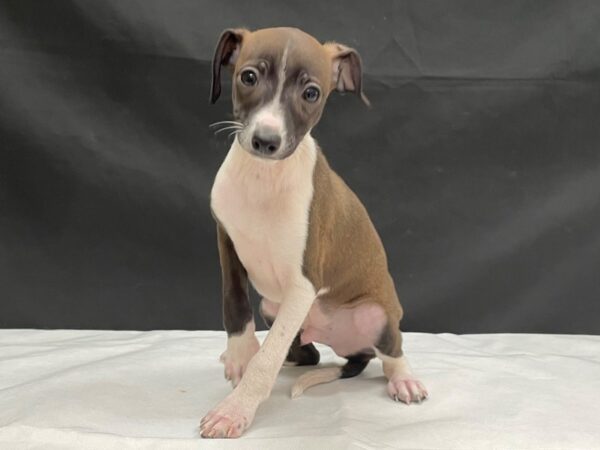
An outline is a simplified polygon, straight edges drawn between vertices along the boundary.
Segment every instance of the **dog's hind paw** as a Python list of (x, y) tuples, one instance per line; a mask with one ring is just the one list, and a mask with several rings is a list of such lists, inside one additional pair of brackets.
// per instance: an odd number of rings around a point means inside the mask
[(395, 376), (390, 379), (387, 386), (387, 391), (389, 395), (393, 400), (405, 403), (406, 404), (415, 403), (419, 403), (428, 398), (428, 393), (424, 385), (419, 381), (414, 379)]

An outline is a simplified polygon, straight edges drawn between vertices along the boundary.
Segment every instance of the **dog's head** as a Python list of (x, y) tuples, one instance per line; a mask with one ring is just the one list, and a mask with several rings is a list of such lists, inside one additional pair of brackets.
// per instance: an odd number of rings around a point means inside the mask
[(272, 159), (283, 159), (292, 154), (301, 140), (319, 121), (327, 98), (333, 90), (354, 92), (369, 104), (362, 91), (362, 70), (360, 57), (354, 49), (332, 42), (322, 44), (308, 34), (293, 28), (270, 28), (252, 32), (245, 29), (228, 29), (223, 32), (216, 47), (212, 68), (212, 83), (210, 99), (213, 104), (219, 98), (221, 91), (221, 70), (224, 65), (233, 69), (232, 95), (234, 116), (239, 125), (236, 136), (244, 150), (261, 157)]

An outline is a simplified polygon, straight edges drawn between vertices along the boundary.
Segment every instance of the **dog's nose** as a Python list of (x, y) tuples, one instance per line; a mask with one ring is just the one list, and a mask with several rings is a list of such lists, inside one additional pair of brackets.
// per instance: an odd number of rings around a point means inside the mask
[(277, 131), (271, 128), (262, 127), (256, 129), (252, 138), (252, 146), (254, 150), (267, 154), (271, 154), (277, 151), (281, 144), (281, 137)]

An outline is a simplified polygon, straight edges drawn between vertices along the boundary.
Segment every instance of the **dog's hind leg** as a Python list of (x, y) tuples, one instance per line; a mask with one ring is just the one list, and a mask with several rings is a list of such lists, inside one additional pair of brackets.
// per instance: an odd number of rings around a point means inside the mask
[[(309, 365), (318, 365), (320, 358), (319, 352), (312, 343), (301, 345), (300, 334), (301, 336), (301, 330), (296, 336), (293, 341), (288, 352), (284, 365), (304, 366)], [(268, 328), (271, 328), (278, 308), (278, 305), (266, 299), (262, 299), (260, 307), (260, 313), (264, 321)]]
[(402, 336), (397, 324), (388, 323), (382, 332), (379, 341), (375, 346), (375, 350), (377, 357), (381, 359), (383, 363), (383, 370), (385, 375), (388, 380), (387, 391), (390, 397), (394, 400), (409, 404), (413, 402), (419, 403), (428, 397), (428, 393), (425, 387), (419, 380), (415, 378), (409, 365), (406, 357), (402, 351)]

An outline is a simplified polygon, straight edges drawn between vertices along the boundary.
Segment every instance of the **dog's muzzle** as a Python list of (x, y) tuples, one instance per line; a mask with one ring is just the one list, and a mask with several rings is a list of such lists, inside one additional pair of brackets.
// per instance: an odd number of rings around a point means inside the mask
[(280, 148), (282, 140), (280, 134), (273, 127), (257, 127), (254, 132), (251, 140), (251, 144), (254, 151), (267, 155), (272, 155)]

